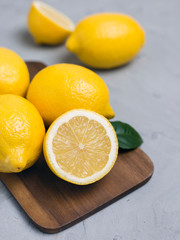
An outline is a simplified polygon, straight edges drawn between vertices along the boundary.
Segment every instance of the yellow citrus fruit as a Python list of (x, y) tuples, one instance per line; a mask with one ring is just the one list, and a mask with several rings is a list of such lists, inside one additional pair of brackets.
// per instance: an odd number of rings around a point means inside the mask
[(38, 1), (34, 1), (31, 6), (28, 16), (28, 22), (27, 20), (28, 28), (34, 39), (37, 44), (46, 44), (53, 45), (62, 43), (65, 39), (74, 29), (74, 24), (67, 16), (48, 5), (42, 2)]
[(121, 14), (115, 13), (103, 13), (101, 14), (91, 15), (83, 20), (76, 26), (75, 31), (71, 34), (66, 43), (66, 46), (69, 51), (75, 53), (79, 58), (83, 62), (89, 66), (96, 68), (100, 68), (104, 69), (113, 68), (124, 64), (128, 62), (134, 58), (142, 47), (145, 41), (145, 35), (143, 30), (139, 24), (135, 20), (129, 16)]
[(44, 140), (43, 149), (46, 161), (51, 170), (59, 177), (69, 182), (80, 185), (86, 185), (97, 181), (104, 177), (112, 168), (117, 158), (118, 150), (118, 143), (116, 134), (110, 122), (104, 117), (92, 111), (81, 109), (72, 110), (64, 114), (55, 120), (48, 130)]
[(27, 95), (27, 99), (31, 102), (36, 106), (45, 122), (46, 125), (50, 125), (55, 119), (64, 113), (70, 110), (77, 108), (82, 108), (92, 110), (101, 114), (108, 118), (114, 117), (114, 113), (109, 103), (109, 91), (105, 83), (97, 74), (90, 70), (86, 68), (77, 65), (71, 64), (57, 64), (48, 67), (39, 72), (34, 78), (31, 83), (29, 87)]
[(42, 146), (43, 140), (45, 133), (45, 129), (43, 121), (38, 111), (29, 101), (22, 97), (15, 95), (9, 94), (0, 95), (0, 172), (19, 172), (33, 165), (38, 158), (42, 150)]
[(26, 94), (29, 83), (29, 73), (27, 67), (25, 63), (18, 54), (11, 50), (6, 48), (0, 47), (0, 94), (7, 94), (9, 93), (18, 95), (23, 96), (27, 95)]

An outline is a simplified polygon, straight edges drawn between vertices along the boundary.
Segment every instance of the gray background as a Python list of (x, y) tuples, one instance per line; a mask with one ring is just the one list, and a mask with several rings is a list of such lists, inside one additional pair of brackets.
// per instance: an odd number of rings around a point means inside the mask
[[(145, 29), (147, 41), (145, 46), (136, 59), (128, 65), (117, 69), (106, 71), (96, 71), (106, 82), (110, 90), (111, 103), (116, 113), (116, 119), (130, 123), (140, 132), (144, 140), (142, 148), (154, 162), (155, 170), (153, 177), (146, 185), (101, 211), (76, 225), (60, 233), (51, 235), (42, 233), (34, 227), (10, 194), (0, 181), (0, 240), (38, 240), (42, 239), (63, 240), (180, 240), (180, 234), (180, 123), (180, 46), (179, 42), (180, 36), (179, 20), (180, 4), (179, 0), (102, 0), (96, 1), (74, 0), (49, 0), (48, 3), (65, 13), (76, 23), (85, 16), (93, 13), (107, 11), (115, 11), (129, 14), (136, 18)], [(27, 32), (26, 27), (26, 17), (31, 1), (23, 0), (14, 1), (0, 0), (0, 45), (14, 50), (26, 60), (38, 60), (48, 64), (52, 64), (64, 62), (81, 63), (65, 49), (64, 45), (53, 47), (36, 46)]]

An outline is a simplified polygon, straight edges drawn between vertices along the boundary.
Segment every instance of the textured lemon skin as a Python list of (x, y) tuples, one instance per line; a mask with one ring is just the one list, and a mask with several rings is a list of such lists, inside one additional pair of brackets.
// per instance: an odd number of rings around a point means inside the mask
[(36, 43), (40, 45), (43, 44), (52, 45), (61, 44), (67, 37), (72, 31), (61, 27), (49, 19), (39, 11), (36, 7), (34, 3), (33, 3), (29, 11), (27, 19), (27, 24), (29, 31), (32, 35)]
[(45, 129), (43, 121), (37, 109), (27, 100), (17, 95), (6, 94), (4, 95), (0, 95), (0, 158), (0, 172), (19, 172), (33, 165), (38, 158), (42, 150), (43, 139), (45, 134)]
[(0, 47), (0, 94), (7, 94), (9, 93), (18, 95), (23, 96), (25, 96), (29, 85), (29, 73), (27, 67), (25, 63), (18, 54), (17, 54), (13, 51), (9, 49)]
[(132, 60), (137, 54), (144, 44), (145, 40), (145, 34), (143, 30), (139, 24), (135, 20), (130, 17), (126, 15), (113, 13), (103, 13), (89, 16), (80, 22), (76, 27), (75, 31), (71, 34), (66, 43), (66, 46), (69, 51), (75, 53), (79, 58), (82, 62), (91, 67), (97, 68), (104, 69), (112, 68), (120, 66)]
[[(92, 179), (87, 181), (84, 183), (83, 183), (79, 181), (73, 181), (64, 176), (59, 174), (59, 173), (53, 166), (51, 161), (51, 157), (48, 152), (49, 136), (50, 135), (52, 130), (53, 130), (53, 127), (60, 118), (65, 116), (71, 112), (74, 111), (78, 111), (78, 110), (86, 112), (94, 112), (88, 110), (88, 111), (84, 109), (75, 109), (71, 111), (65, 113), (54, 121), (48, 129), (48, 130), (45, 135), (43, 143), (43, 151), (46, 162), (51, 171), (58, 177), (68, 182), (78, 185), (88, 185), (100, 180), (101, 179), (109, 173), (113, 167), (117, 159), (118, 153), (118, 141), (116, 133), (110, 122), (106, 119), (106, 123), (111, 129), (114, 136), (115, 143), (116, 147), (116, 152), (115, 156), (116, 156), (113, 160), (110, 167), (99, 177), (97, 178), (92, 178)], [(95, 112), (93, 113), (99, 116), (101, 115)], [(101, 117), (103, 117), (102, 115)]]
[(50, 66), (44, 69), (37, 74), (32, 81), (29, 87), (27, 95), (27, 99), (34, 104), (39, 111), (44, 121), (47, 126), (51, 124), (55, 119), (64, 113), (72, 109), (79, 108), (87, 109), (92, 110), (101, 114), (108, 118), (114, 117), (114, 113), (109, 103), (109, 91), (105, 83), (97, 74), (90, 70), (86, 68), (77, 65), (71, 64), (55, 64), (57, 65)]

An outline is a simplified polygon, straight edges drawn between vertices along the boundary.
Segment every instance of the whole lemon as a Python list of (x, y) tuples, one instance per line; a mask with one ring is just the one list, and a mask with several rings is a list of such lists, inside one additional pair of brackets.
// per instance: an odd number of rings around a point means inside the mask
[(27, 95), (26, 94), (29, 83), (29, 73), (27, 67), (25, 63), (18, 54), (11, 50), (6, 48), (0, 47), (0, 94), (7, 94), (9, 93), (18, 95), (23, 96)]
[(33, 165), (38, 158), (42, 150), (42, 146), (43, 140), (45, 133), (45, 129), (43, 121), (38, 111), (29, 101), (22, 97), (15, 95), (9, 94), (0, 95), (0, 172), (19, 172)]
[(143, 30), (139, 24), (135, 20), (129, 16), (121, 14), (115, 13), (103, 13), (101, 14), (91, 15), (80, 22), (76, 27), (75, 31), (71, 34), (66, 43), (66, 46), (69, 51), (75, 53), (79, 58), (82, 62), (89, 66), (96, 68), (107, 69), (112, 68), (123, 65), (133, 59), (137, 54), (142, 47), (145, 41), (145, 35)]
[(114, 117), (114, 113), (109, 103), (109, 91), (105, 83), (97, 74), (90, 70), (86, 68), (77, 65), (71, 64), (57, 64), (45, 68), (36, 75), (32, 81), (29, 87), (27, 95), (27, 99), (31, 102), (36, 106), (45, 122), (46, 125), (50, 125), (54, 120), (62, 114), (72, 109), (79, 108), (87, 109), (92, 110), (101, 114), (108, 118)]
[(73, 22), (66, 16), (52, 7), (45, 3), (38, 1), (33, 1), (33, 2), (29, 11), (27, 19), (27, 23), (29, 31), (32, 35), (34, 39), (37, 44), (44, 44), (53, 45), (62, 43), (69, 34), (74, 30), (75, 26)]

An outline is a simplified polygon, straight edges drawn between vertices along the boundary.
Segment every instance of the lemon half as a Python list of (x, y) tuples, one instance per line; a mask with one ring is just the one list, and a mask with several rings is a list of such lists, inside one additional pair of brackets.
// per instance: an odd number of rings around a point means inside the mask
[(37, 44), (48, 44), (53, 45), (62, 43), (69, 34), (73, 31), (75, 27), (73, 22), (66, 16), (52, 7), (42, 2), (38, 1), (34, 1), (30, 9), (28, 16), (28, 28), (34, 39)]
[(43, 148), (46, 161), (51, 170), (59, 177), (69, 182), (80, 185), (86, 185), (97, 181), (104, 177), (112, 168), (117, 158), (118, 150), (118, 143), (116, 134), (112, 126), (108, 120), (101, 115), (89, 110), (77, 109), (79, 110), (72, 110), (64, 114), (54, 121), (48, 130), (45, 138)]

